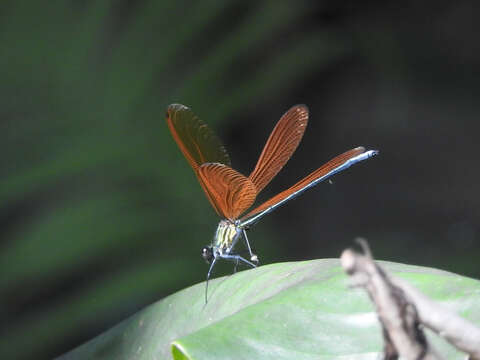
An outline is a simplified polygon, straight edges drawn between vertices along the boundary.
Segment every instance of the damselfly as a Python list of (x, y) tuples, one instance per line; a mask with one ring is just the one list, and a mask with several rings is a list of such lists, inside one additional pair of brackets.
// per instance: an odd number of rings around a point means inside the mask
[[(367, 150), (363, 147), (357, 147), (332, 159), (291, 187), (283, 191), (242, 216), (245, 211), (251, 207), (260, 191), (271, 181), (287, 162), (299, 144), (307, 125), (309, 112), (305, 105), (296, 105), (289, 109), (280, 119), (270, 135), (255, 167), (251, 174), (247, 177), (232, 169), (229, 156), (225, 148), (213, 131), (187, 107), (179, 104), (171, 104), (167, 110), (166, 119), (170, 130), (180, 149), (194, 171), (213, 208), (222, 219), (218, 225), (213, 242), (202, 249), (202, 256), (210, 265), (207, 275), (205, 301), (207, 301), (208, 283), (214, 266), (219, 259), (235, 261), (235, 267), (241, 262), (255, 268), (258, 263), (258, 257), (252, 251), (247, 236), (246, 231), (264, 216), (310, 188), (355, 164), (379, 153), (375, 150)], [(248, 260), (233, 251), (239, 239), (243, 239), (250, 256)]]

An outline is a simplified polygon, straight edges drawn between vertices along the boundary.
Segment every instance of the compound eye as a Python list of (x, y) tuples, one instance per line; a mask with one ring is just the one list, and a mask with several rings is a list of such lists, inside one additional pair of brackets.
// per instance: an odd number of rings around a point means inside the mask
[(202, 250), (202, 256), (207, 263), (210, 264), (213, 259), (213, 251), (211, 247), (204, 247)]

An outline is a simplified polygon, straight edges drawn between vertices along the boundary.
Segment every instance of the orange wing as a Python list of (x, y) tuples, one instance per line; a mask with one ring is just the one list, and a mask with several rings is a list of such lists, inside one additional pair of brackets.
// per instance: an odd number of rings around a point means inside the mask
[(248, 178), (226, 165), (217, 163), (208, 163), (200, 165), (197, 171), (197, 175), (204, 190), (209, 200), (216, 211), (222, 217), (234, 220), (254, 203), (257, 193), (254, 184)]
[(260, 156), (255, 168), (249, 177), (256, 187), (258, 193), (271, 181), (282, 168), (290, 158), (296, 149), (303, 135), (307, 125), (308, 119), (308, 108), (304, 105), (296, 105), (289, 109), (281, 118), (276, 125), (267, 141), (265, 146)]
[(357, 147), (342, 154), (335, 157), (303, 179), (301, 180), (291, 187), (268, 200), (242, 217), (242, 220), (247, 220), (267, 209), (271, 206), (278, 204), (285, 200), (290, 196), (303, 189), (307, 189), (315, 180), (319, 179), (333, 170), (339, 167), (350, 159), (365, 152), (365, 148), (361, 147)]
[(183, 154), (195, 172), (201, 164), (211, 162), (221, 163), (226, 165), (231, 166), (230, 159), (226, 150), (219, 139), (207, 125), (201, 120), (186, 106), (179, 104), (170, 104), (167, 109), (166, 120), (173, 137), (174, 138)]

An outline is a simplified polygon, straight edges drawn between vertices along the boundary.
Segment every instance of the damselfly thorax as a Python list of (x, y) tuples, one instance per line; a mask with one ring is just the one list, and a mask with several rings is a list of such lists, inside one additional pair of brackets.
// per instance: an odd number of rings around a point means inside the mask
[[(253, 204), (258, 194), (271, 181), (287, 162), (297, 147), (304, 133), (308, 120), (308, 108), (304, 105), (293, 106), (283, 115), (271, 133), (252, 173), (247, 177), (234, 170), (231, 166), (230, 158), (225, 148), (210, 128), (187, 107), (179, 104), (171, 104), (167, 110), (167, 124), (177, 144), (194, 171), (208, 199), (218, 215), (222, 217), (211, 245), (202, 249), (202, 256), (210, 265), (207, 275), (206, 291), (205, 296), (207, 301), (208, 281), (217, 259), (232, 260), (236, 265), (243, 263), (255, 268), (258, 261), (257, 255), (253, 254), (245, 231), (256, 223), (264, 216), (321, 182), (355, 164), (378, 154), (377, 150), (367, 150), (363, 147), (357, 147), (335, 157), (295, 184), (243, 215)], [(250, 258), (246, 259), (232, 251), (240, 239), (244, 239)]]
[[(228, 219), (222, 219), (219, 223), (211, 246), (205, 247), (202, 250), (202, 256), (210, 265), (209, 273), (207, 275), (208, 279), (211, 271), (217, 259), (221, 258), (224, 259), (234, 261), (237, 266), (241, 262), (254, 267), (258, 264), (258, 259), (257, 255), (253, 254), (246, 234), (246, 229), (241, 224), (240, 220), (232, 221)], [(249, 253), (250, 259), (248, 260), (238, 254), (234, 254), (233, 250), (238, 241), (243, 238), (244, 242)]]
[(218, 224), (214, 239), (213, 247), (217, 250), (220, 255), (225, 253), (229, 254), (238, 239), (241, 235), (242, 231), (235, 223), (229, 220), (221, 220)]

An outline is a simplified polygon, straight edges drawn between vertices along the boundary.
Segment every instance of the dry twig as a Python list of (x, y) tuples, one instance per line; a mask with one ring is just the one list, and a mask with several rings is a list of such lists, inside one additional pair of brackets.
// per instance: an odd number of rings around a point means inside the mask
[(375, 305), (382, 326), (385, 342), (385, 359), (396, 359), (400, 356), (404, 359), (442, 359), (428, 343), (420, 325), (426, 326), (443, 337), (458, 349), (469, 354), (471, 360), (480, 360), (480, 330), (469, 322), (429, 299), (410, 285), (403, 281), (391, 278), (381, 267), (374, 262), (368, 245), (365, 240), (359, 240), (364, 255), (348, 249), (343, 252), (341, 258), (342, 265), (347, 273), (352, 276), (355, 285), (364, 287)]

